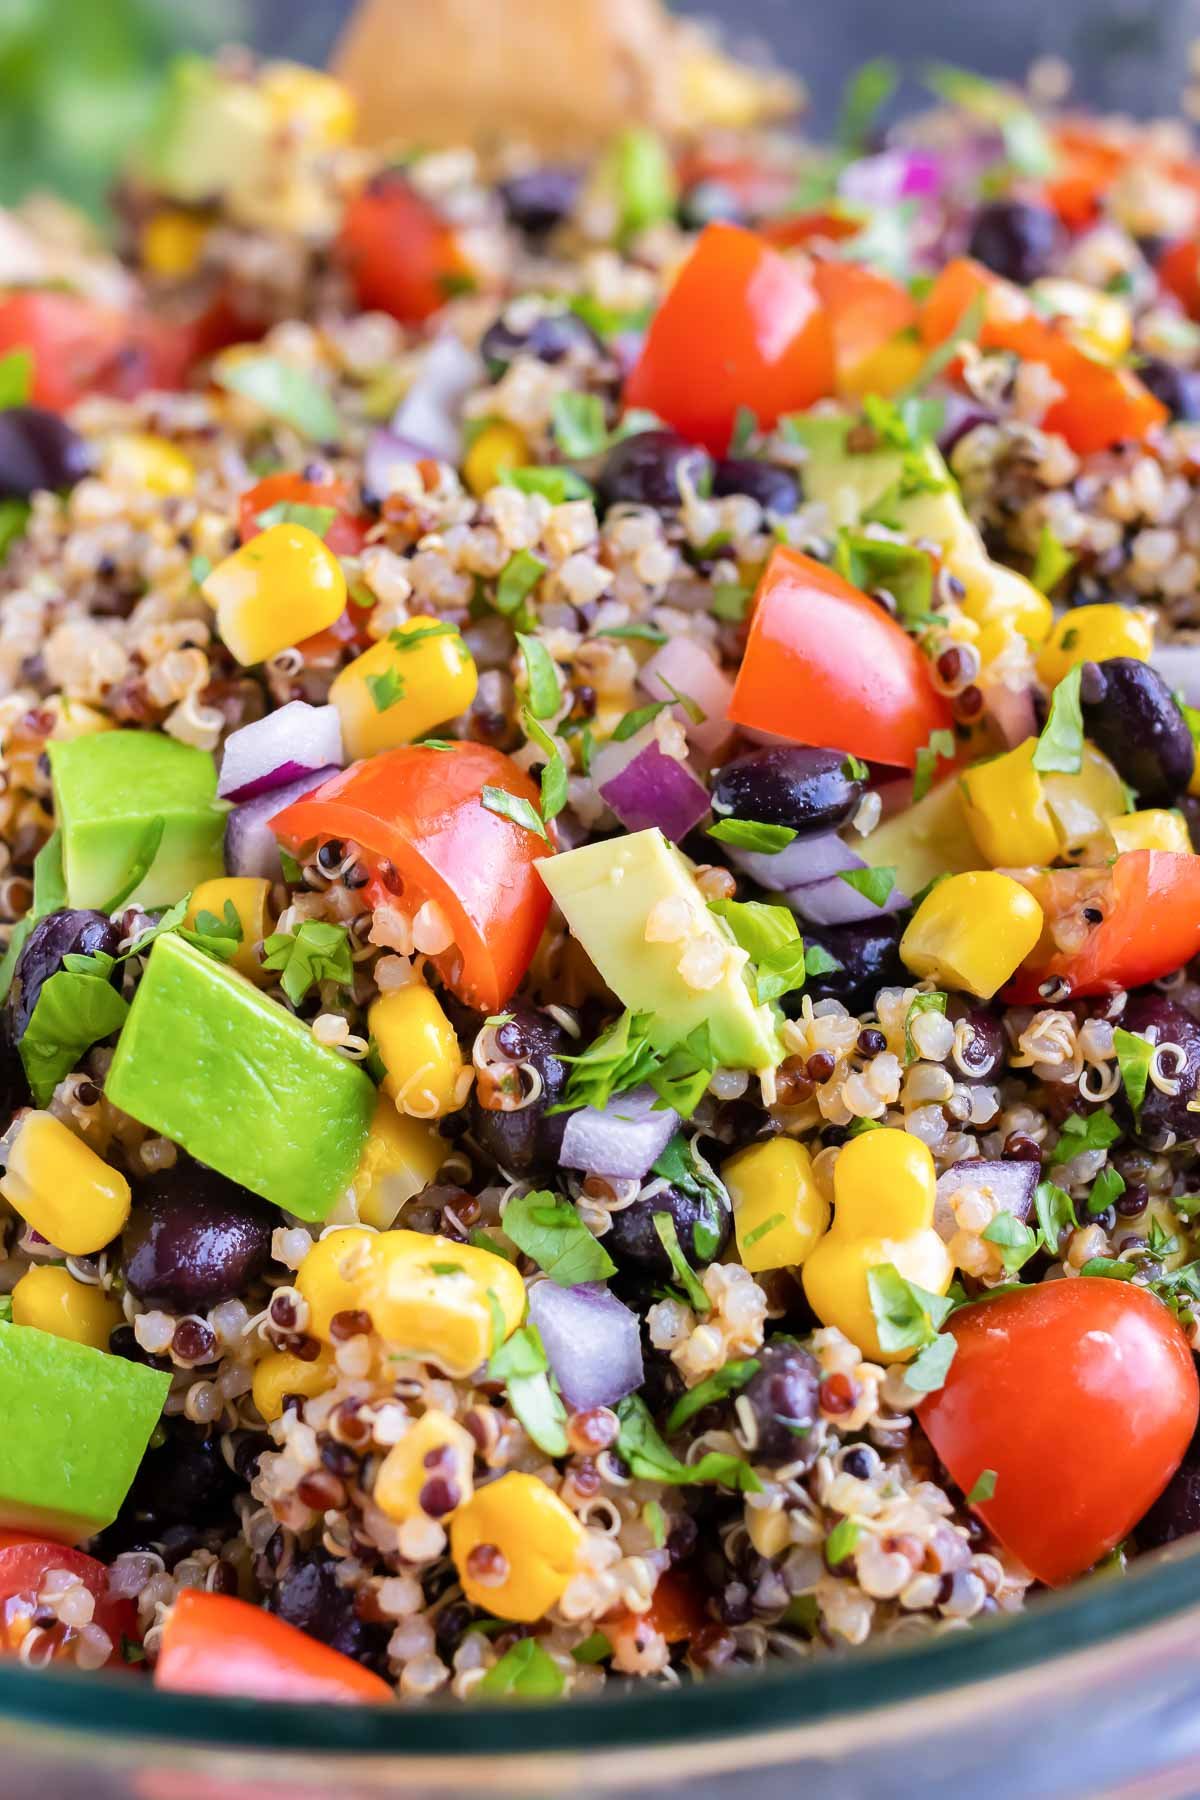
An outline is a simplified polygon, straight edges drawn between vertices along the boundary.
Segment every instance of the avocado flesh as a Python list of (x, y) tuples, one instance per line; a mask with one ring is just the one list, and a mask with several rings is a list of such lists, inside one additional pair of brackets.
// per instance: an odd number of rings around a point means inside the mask
[(258, 190), (266, 179), (270, 163), (272, 122), (269, 106), (252, 84), (226, 79), (211, 61), (198, 57), (183, 57), (173, 64), (153, 134), (142, 155), (141, 172), (149, 185), (165, 197), (187, 206), (215, 200), (241, 188)]
[(308, 1026), (233, 970), (168, 932), (156, 941), (121, 1034), (104, 1090), (114, 1106), (181, 1146), (201, 1162), (308, 1222), (323, 1221), (356, 1172), (377, 1098), (374, 1085), (357, 1065), (316, 1041)]
[(909, 896), (915, 896), (940, 874), (965, 872), (987, 866), (967, 826), (956, 777), (941, 782), (915, 804), (898, 813), (864, 837), (851, 829), (845, 833), (847, 845), (873, 867), (893, 867), (896, 871), (896, 886)]
[(106, 908), (123, 889), (157, 817), (163, 819), (163, 834), (151, 867), (124, 903), (148, 907), (172, 904), (199, 882), (224, 875), (223, 838), (227, 807), (216, 798), (216, 768), (211, 755), (157, 731), (117, 731), (48, 744), (56, 816), (61, 832), (67, 905), (76, 908)]
[(657, 1050), (671, 1049), (704, 1023), (709, 1026), (713, 1053), (720, 1066), (759, 1069), (775, 1066), (782, 1054), (772, 1007), (754, 1003), (739, 961), (729, 963), (717, 985), (703, 990), (689, 986), (677, 968), (688, 941), (648, 942), (645, 934), (648, 915), (660, 901), (675, 898), (689, 902), (697, 920), (696, 934), (714, 934), (723, 942), (731, 942), (720, 921), (708, 912), (687, 859), (654, 828), (542, 859), (536, 867), (572, 930), (607, 983), (630, 1011), (653, 1014), (648, 1033)]
[(0, 1526), (71, 1543), (81, 1542), (113, 1522), (130, 1487), (169, 1390), (171, 1375), (35, 1328), (0, 1323), (0, 1415), (4, 1422), (4, 1448), (0, 1458)]

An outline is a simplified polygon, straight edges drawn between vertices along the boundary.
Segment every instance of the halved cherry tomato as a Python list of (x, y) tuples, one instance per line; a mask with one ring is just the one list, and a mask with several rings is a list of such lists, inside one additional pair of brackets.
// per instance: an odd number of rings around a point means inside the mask
[(986, 1470), (995, 1478), (991, 1497), (971, 1503), (995, 1536), (1045, 1584), (1059, 1586), (1092, 1565), (1130, 1532), (1171, 1479), (1193, 1435), (1200, 1403), (1194, 1360), (1187, 1339), (1168, 1308), (1145, 1290), (1119, 1280), (1086, 1276), (1034, 1285), (960, 1310), (948, 1322), (957, 1347), (944, 1385), (920, 1404), (917, 1417), (951, 1476), (968, 1495)]
[(933, 730), (951, 727), (949, 703), (932, 687), (928, 663), (909, 635), (876, 604), (826, 566), (790, 548), (779, 545), (771, 555), (756, 592), (748, 641), (728, 712), (735, 723), (803, 743), (843, 751), (869, 761), (911, 769)]
[(902, 331), (911, 330), (917, 323), (917, 307), (907, 289), (893, 279), (864, 265), (824, 259), (814, 265), (813, 278), (832, 330), (837, 384), (844, 390), (864, 363)]
[(661, 1576), (655, 1588), (648, 1611), (640, 1615), (670, 1643), (684, 1642), (709, 1623), (699, 1591), (685, 1570), (671, 1569)]
[(432, 960), (451, 990), (470, 1005), (496, 1012), (512, 994), (530, 965), (549, 913), (550, 899), (535, 866), (552, 848), (538, 833), (483, 805), (483, 788), (498, 788), (536, 807), (539, 793), (533, 782), (506, 756), (491, 747), (461, 741), (445, 749), (404, 746), (356, 763), (280, 812), (271, 822), (274, 833), (292, 851), (309, 842), (336, 839), (356, 843), (376, 864), (364, 895), (372, 905), (391, 904), (412, 916), (426, 899), (436, 902), (452, 924), (454, 944)]
[(1127, 369), (1098, 363), (1055, 325), (1038, 314), (1021, 289), (966, 258), (952, 261), (938, 276), (921, 309), (921, 333), (927, 343), (937, 345), (952, 337), (969, 305), (979, 294), (987, 295), (987, 309), (979, 340), (982, 348), (1013, 351), (1022, 361), (1044, 364), (1064, 392), (1049, 405), (1043, 422), (1047, 431), (1060, 434), (1079, 453), (1088, 454), (1124, 440), (1140, 440), (1168, 418), (1165, 406)]
[[(1032, 955), (1018, 971), (1004, 997), (1015, 1003), (1036, 1002), (1040, 987), (1052, 979), (1065, 984), (1072, 997), (1094, 996), (1140, 986), (1178, 969), (1200, 953), (1200, 856), (1181, 852), (1138, 850), (1119, 855), (1108, 869), (1052, 869), (1023, 879), (1042, 907), (1048, 926)], [(1104, 918), (1090, 930), (1078, 951), (1057, 951), (1050, 931), (1054, 921), (1080, 914), (1085, 906), (1099, 910)]]
[[(0, 1654), (16, 1654), (28, 1631), (42, 1579), (49, 1570), (65, 1570), (76, 1577), (97, 1599), (92, 1620), (108, 1634), (114, 1647), (109, 1666), (124, 1666), (121, 1639), (137, 1639), (137, 1608), (132, 1600), (110, 1597), (107, 1592), (109, 1572), (105, 1565), (77, 1550), (33, 1535), (16, 1532), (0, 1532)], [(54, 1660), (70, 1660), (72, 1639), (77, 1635), (70, 1627), (58, 1626), (56, 1632), (61, 1641), (55, 1649)]]
[(419, 323), (440, 309), (460, 286), (471, 281), (472, 271), (453, 227), (413, 188), (400, 171), (385, 171), (369, 182), (347, 206), (338, 240), (339, 255), (351, 275), (360, 307), (385, 311), (404, 323)]
[(1178, 299), (1191, 318), (1200, 320), (1200, 241), (1192, 237), (1175, 242), (1166, 248), (1157, 263), (1157, 274), (1161, 285)]
[(60, 291), (29, 289), (0, 298), (0, 354), (21, 346), (30, 350), (33, 360), (32, 402), (55, 411), (67, 410), (86, 394), (98, 392), (129, 399), (151, 388), (173, 389), (182, 384), (191, 355), (185, 334), (141, 311), (122, 312), (79, 295)]
[(729, 224), (712, 224), (705, 229), (676, 277), (649, 328), (643, 350), (626, 386), (625, 405), (649, 408), (687, 438), (720, 455), (727, 449), (739, 406), (751, 409), (762, 426), (771, 426), (785, 412), (802, 409), (832, 391), (834, 371), (832, 334), (807, 263), (780, 255), (753, 232)]
[(163, 1627), (154, 1677), (156, 1687), (175, 1692), (339, 1704), (387, 1704), (395, 1698), (392, 1690), (382, 1678), (280, 1618), (238, 1598), (185, 1588), (175, 1601)]
[(259, 523), (259, 515), (277, 505), (286, 504), (332, 508), (336, 514), (324, 535), (325, 542), (336, 555), (355, 555), (360, 552), (371, 524), (370, 516), (353, 511), (351, 485), (344, 480), (310, 481), (295, 472), (269, 475), (241, 495), (238, 502), (238, 529), (243, 544), (264, 529)]

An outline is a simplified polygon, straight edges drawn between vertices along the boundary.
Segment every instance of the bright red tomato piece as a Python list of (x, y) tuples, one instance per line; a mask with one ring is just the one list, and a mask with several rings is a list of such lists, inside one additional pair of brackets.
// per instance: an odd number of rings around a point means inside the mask
[(762, 426), (773, 425), (783, 413), (803, 409), (833, 390), (834, 364), (832, 334), (807, 263), (782, 256), (753, 232), (726, 223), (707, 226), (672, 284), (650, 326), (641, 355), (626, 385), (625, 405), (650, 409), (688, 439), (719, 455), (726, 451), (740, 406), (751, 409)]
[(931, 346), (947, 341), (958, 328), (965, 312), (978, 295), (987, 295), (987, 308), (979, 339), (982, 348), (1012, 351), (1024, 361), (1044, 364), (1063, 391), (1048, 407), (1043, 421), (1046, 431), (1060, 434), (1077, 453), (1088, 454), (1126, 440), (1141, 440), (1167, 419), (1167, 409), (1128, 369), (1099, 363), (1056, 325), (1038, 314), (1022, 290), (966, 258), (950, 262), (938, 277), (922, 305), (921, 334)]
[(361, 307), (383, 311), (406, 323), (420, 323), (441, 308), (457, 289), (471, 281), (472, 271), (454, 230), (399, 172), (388, 171), (369, 182), (347, 206), (338, 241), (339, 254), (351, 277)]
[(1146, 1291), (1123, 1281), (1085, 1276), (1035, 1285), (961, 1310), (948, 1323), (958, 1347), (944, 1385), (918, 1406), (919, 1421), (954, 1480), (968, 1495), (988, 1470), (994, 1479), (992, 1497), (971, 1502), (995, 1536), (1045, 1584), (1059, 1586), (1097, 1562), (1131, 1531), (1165, 1487), (1181, 1460), (1196, 1426), (1200, 1397), (1192, 1352), (1184, 1333), (1166, 1306)]
[(329, 1704), (386, 1704), (394, 1699), (393, 1691), (381, 1677), (278, 1617), (237, 1598), (186, 1588), (174, 1602), (163, 1629), (154, 1677), (156, 1687), (175, 1692)]
[(1052, 870), (1026, 882), (1046, 914), (1047, 923), (1077, 914), (1084, 905), (1098, 908), (1104, 916), (1074, 953), (1058, 951), (1048, 931), (1015, 977), (1004, 997), (1015, 1003), (1036, 1002), (1041, 985), (1057, 979), (1074, 998), (1105, 994), (1146, 984), (1182, 967), (1200, 952), (1200, 855), (1177, 852), (1140, 850), (1119, 854), (1109, 869)]
[(493, 1013), (510, 997), (530, 965), (548, 916), (551, 902), (535, 866), (552, 848), (538, 833), (483, 805), (483, 789), (496, 788), (537, 807), (537, 786), (506, 756), (491, 747), (464, 742), (442, 750), (412, 746), (397, 748), (353, 765), (279, 813), (271, 822), (276, 835), (293, 852), (307, 843), (335, 839), (354, 842), (374, 860), (373, 878), (364, 891), (371, 905), (392, 904), (412, 916), (426, 899), (436, 901), (454, 930), (454, 945), (432, 959), (448, 986), (467, 1003)]
[(905, 286), (864, 265), (830, 260), (815, 263), (813, 278), (832, 330), (838, 382), (843, 383), (865, 360), (901, 332), (917, 325), (917, 307)]
[(263, 529), (258, 516), (278, 505), (292, 505), (333, 508), (335, 515), (324, 535), (325, 542), (336, 555), (357, 555), (362, 549), (371, 521), (369, 517), (352, 509), (352, 495), (349, 483), (341, 480), (310, 481), (296, 473), (277, 473), (266, 477), (241, 495), (238, 502), (238, 529), (243, 544)]
[(1177, 241), (1167, 247), (1157, 262), (1157, 273), (1160, 283), (1179, 300), (1190, 317), (1194, 319), (1200, 318), (1200, 241), (1193, 237)]
[(932, 686), (928, 663), (910, 636), (879, 607), (828, 567), (782, 545), (773, 552), (756, 591), (749, 636), (728, 714), (739, 725), (802, 743), (843, 751), (868, 761), (911, 769), (933, 731), (953, 724), (948, 703)]
[(33, 358), (32, 402), (55, 411), (66, 411), (86, 394), (98, 392), (126, 399), (152, 388), (173, 389), (183, 384), (191, 352), (184, 334), (142, 312), (125, 313), (78, 295), (52, 290), (24, 290), (0, 300), (0, 354), (21, 346), (30, 350)]
[[(41, 1581), (49, 1570), (65, 1570), (76, 1577), (97, 1599), (93, 1619), (108, 1635), (114, 1645), (110, 1665), (125, 1666), (121, 1648), (122, 1637), (133, 1641), (138, 1636), (136, 1607), (132, 1601), (108, 1596), (108, 1570), (101, 1562), (73, 1548), (25, 1533), (1, 1532), (0, 1537), (0, 1655), (17, 1653), (30, 1627)], [(53, 1660), (70, 1660), (74, 1631), (61, 1625), (54, 1628), (61, 1641), (56, 1647)]]

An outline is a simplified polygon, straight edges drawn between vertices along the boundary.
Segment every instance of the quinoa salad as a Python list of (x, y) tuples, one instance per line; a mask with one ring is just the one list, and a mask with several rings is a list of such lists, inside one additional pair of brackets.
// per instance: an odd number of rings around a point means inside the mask
[(235, 52), (175, 69), (156, 134), (130, 158), (107, 243), (45, 196), (0, 219), (0, 1058), (0, 1650), (32, 1666), (119, 1667), (164, 1689), (373, 1704), (559, 1697), (642, 1681), (663, 1685), (962, 1629), (1199, 1529), (1200, 1157), (1200, 411), (1200, 161), (1185, 127), (1084, 117), (1049, 64), (1018, 91), (948, 67), (927, 71), (929, 108), (880, 131), (895, 71), (875, 61), (852, 81), (833, 146), (772, 123), (768, 82), (714, 87), (685, 131), (628, 124), (591, 158), (557, 160), (519, 141), (459, 149), (364, 148), (348, 90), (329, 74)]

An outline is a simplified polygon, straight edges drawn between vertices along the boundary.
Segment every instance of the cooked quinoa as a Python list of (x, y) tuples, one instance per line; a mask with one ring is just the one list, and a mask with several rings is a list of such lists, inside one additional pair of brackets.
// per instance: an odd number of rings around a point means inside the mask
[[(954, 1628), (1200, 1527), (1193, 1500), (1200, 1046), (1200, 895), (1192, 856), (1200, 536), (1200, 166), (1175, 128), (1086, 122), (1030, 95), (947, 74), (939, 108), (844, 156), (764, 129), (671, 145), (635, 129), (587, 168), (546, 164), (520, 146), (387, 157), (344, 142), (326, 79), (291, 71), (297, 99), (266, 190), (174, 191), (164, 155), (137, 163), (119, 195), (121, 259), (84, 242), (59, 210), (32, 204), (0, 241), (0, 340), (18, 386), (27, 344), (33, 384), (1, 415), (0, 916), (6, 929), (0, 1350), (35, 1331), (163, 1376), (161, 1402), (98, 1529), (62, 1530), (96, 1565), (69, 1551), (8, 1600), (0, 1632), (26, 1662), (143, 1660), (166, 1686), (186, 1590), (265, 1608), (410, 1700), (662, 1681)], [(1097, 1306), (1143, 1308), (1170, 1366), (1157, 1460), (1050, 1548), (1025, 1516), (1054, 1509), (1058, 1470), (1023, 1511), (1004, 1467), (967, 1466), (944, 1420), (980, 1317), (1046, 1320), (1073, 1284)], [(695, 425), (739, 355), (699, 318), (667, 349), (698, 256), (715, 293), (721, 237), (813, 290), (832, 378), (708, 428)], [(187, 887), (153, 885), (165, 833), (131, 771), (113, 778), (144, 854), (109, 906), (84, 874), (86, 764), (135, 734), (175, 740), (230, 800), (223, 849), (193, 850)], [(225, 1043), (240, 1060), (205, 1121), (206, 1052), (154, 983), (170, 968), (244, 1021)], [(94, 314), (97, 353), (77, 382), (40, 301), (63, 295)], [(258, 1020), (298, 1059), (296, 1118), (277, 1125), (279, 1063), (255, 1064)], [(255, 98), (285, 79), (239, 55), (204, 74)], [(847, 323), (830, 269), (875, 280), (866, 318)], [(454, 810), (458, 862), (438, 865), (422, 807)], [(961, 316), (940, 336), (929, 323), (945, 282), (967, 268)], [(818, 625), (765, 626), (807, 592), (832, 595)], [(285, 1150), (313, 1138), (315, 1173), (284, 1190)], [(1107, 1458), (1122, 1463), (1130, 1400), (1113, 1404)], [(178, 1028), (177, 1105), (153, 1086)], [(398, 771), (386, 805), (362, 798), (370, 768)], [(453, 771), (480, 768), (467, 813)], [(1107, 438), (1094, 409), (1136, 422)], [(1054, 1388), (1069, 1440), (1076, 1396)], [(0, 1451), (0, 1524), (13, 1506)]]

